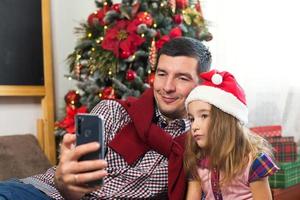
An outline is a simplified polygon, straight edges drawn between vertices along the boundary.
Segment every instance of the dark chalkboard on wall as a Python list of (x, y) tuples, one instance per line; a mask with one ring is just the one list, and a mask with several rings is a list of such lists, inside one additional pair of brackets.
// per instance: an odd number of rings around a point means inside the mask
[[(0, 0), (0, 97), (10, 96), (16, 98), (22, 98), (33, 97), (40, 100), (42, 112), (41, 118), (37, 119), (37, 134), (40, 145), (46, 155), (53, 165), (56, 164), (56, 151), (54, 135), (54, 95), (52, 61), (51, 21), (51, 0)], [(28, 106), (25, 102), (24, 107)]]
[(22, 86), (31, 85), (39, 86), (44, 85), (43, 58), (43, 46), (42, 23), (42, 17), (41, 0), (0, 0), (0, 85), (17, 85)]

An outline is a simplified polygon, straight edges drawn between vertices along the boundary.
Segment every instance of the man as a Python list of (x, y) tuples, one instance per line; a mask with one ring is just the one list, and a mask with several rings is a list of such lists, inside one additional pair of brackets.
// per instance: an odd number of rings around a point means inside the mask
[[(52, 198), (57, 199), (166, 199), (182, 199), (185, 191), (185, 178), (182, 168), (182, 157), (185, 132), (190, 128), (190, 124), (186, 117), (184, 102), (191, 89), (195, 87), (199, 81), (198, 73), (210, 70), (211, 54), (203, 44), (194, 39), (182, 37), (167, 42), (159, 52), (157, 66), (153, 88), (148, 90), (138, 99), (131, 99), (125, 102), (110, 100), (103, 100), (91, 111), (105, 117), (105, 142), (107, 153), (104, 160), (85, 161), (77, 162), (80, 157), (99, 148), (99, 144), (91, 143), (74, 147), (75, 135), (65, 135), (61, 147), (61, 154), (59, 166), (50, 169), (44, 174), (24, 179), (21, 181), (32, 185)], [(84, 184), (96, 179), (104, 178), (104, 185), (91, 189)]]

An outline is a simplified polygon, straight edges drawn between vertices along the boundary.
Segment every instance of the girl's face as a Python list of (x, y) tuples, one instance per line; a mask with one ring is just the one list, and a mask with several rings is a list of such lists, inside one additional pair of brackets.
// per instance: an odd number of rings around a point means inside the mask
[(208, 132), (210, 121), (211, 105), (208, 103), (204, 102), (200, 100), (196, 100), (188, 104), (188, 115), (191, 121), (191, 131), (192, 135), (199, 147), (204, 148), (206, 147), (207, 143)]

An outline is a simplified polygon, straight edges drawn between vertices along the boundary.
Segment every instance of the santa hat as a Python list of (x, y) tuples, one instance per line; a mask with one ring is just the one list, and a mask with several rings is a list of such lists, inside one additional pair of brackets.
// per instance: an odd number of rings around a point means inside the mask
[(201, 100), (205, 102), (209, 103), (215, 106), (225, 112), (235, 117), (245, 124), (248, 122), (248, 107), (247, 109), (245, 94), (243, 90), (237, 82), (233, 75), (226, 71), (220, 72), (216, 70), (211, 70), (211, 71), (199, 74), (201, 79), (202, 79), (202, 83), (193, 89), (188, 96), (185, 102), (186, 109), (189, 103), (196, 100)]

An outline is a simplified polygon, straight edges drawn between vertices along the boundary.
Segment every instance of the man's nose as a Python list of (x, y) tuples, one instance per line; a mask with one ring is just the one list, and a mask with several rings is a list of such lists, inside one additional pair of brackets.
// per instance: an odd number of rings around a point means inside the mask
[(170, 77), (171, 78), (167, 78), (167, 80), (165, 82), (163, 87), (166, 92), (168, 92), (175, 91), (176, 85), (175, 81), (174, 79)]

